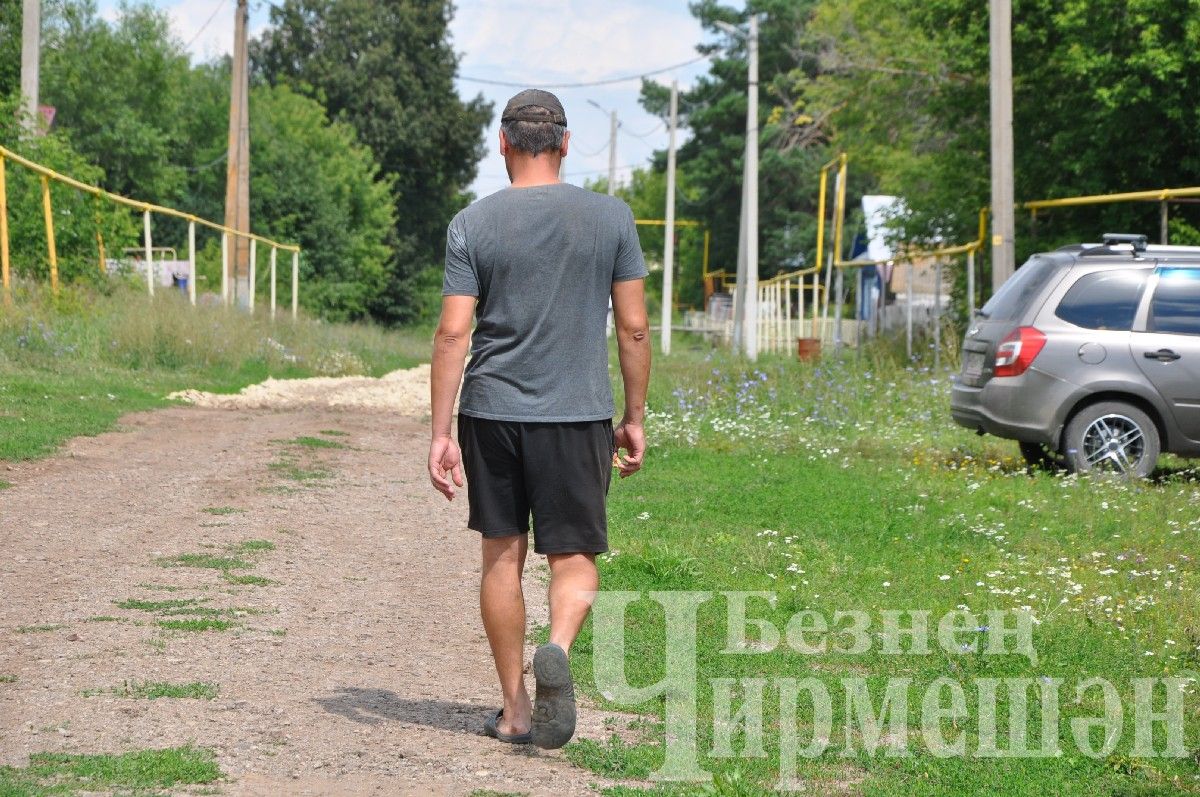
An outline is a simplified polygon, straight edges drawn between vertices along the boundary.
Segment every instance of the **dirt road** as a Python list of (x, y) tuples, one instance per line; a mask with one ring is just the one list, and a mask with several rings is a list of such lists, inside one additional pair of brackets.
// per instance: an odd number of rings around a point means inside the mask
[[(468, 794), (477, 789), (556, 796), (592, 794), (599, 779), (556, 753), (504, 746), (478, 734), (484, 719), (497, 703), (496, 681), (477, 616), (477, 536), (465, 528), (465, 500), (449, 504), (429, 487), (424, 472), (427, 432), (421, 419), (376, 409), (330, 409), (313, 402), (284, 411), (183, 407), (126, 417), (119, 432), (73, 441), (54, 459), (0, 470), (13, 487), (0, 493), (0, 673), (17, 679), (0, 685), (0, 764), (25, 766), (32, 751), (115, 752), (192, 743), (214, 749), (227, 778), (219, 792), (231, 795), (324, 794)], [(140, 699), (112, 694), (128, 682), (215, 683), (216, 699)], [(543, 571), (532, 568), (525, 585), (533, 623), (545, 622)], [(608, 734), (600, 713), (584, 710), (578, 736), (599, 739)], [(216, 626), (207, 630), (171, 630), (179, 622)]]

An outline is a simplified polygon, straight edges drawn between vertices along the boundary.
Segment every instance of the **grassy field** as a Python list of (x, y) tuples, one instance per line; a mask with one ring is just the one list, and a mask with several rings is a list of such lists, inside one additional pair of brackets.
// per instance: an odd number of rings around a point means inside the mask
[[(1200, 602), (1197, 597), (1200, 485), (1191, 463), (1165, 457), (1158, 478), (1145, 482), (1025, 472), (1013, 443), (973, 435), (949, 422), (949, 371), (902, 364), (894, 352), (872, 349), (810, 365), (768, 356), (753, 367), (684, 336), (671, 359), (656, 360), (647, 425), (651, 446), (646, 469), (611, 490), (611, 551), (601, 559), (605, 590), (713, 592), (697, 613), (696, 694), (699, 765), (716, 776), (707, 793), (732, 796), (772, 794), (780, 775), (785, 731), (795, 727), (802, 748), (828, 725), (828, 750), (794, 759), (794, 774), (809, 792), (875, 795), (1108, 795), (1124, 797), (1200, 793)], [(42, 456), (68, 437), (102, 431), (128, 410), (162, 406), (166, 392), (186, 387), (230, 391), (268, 376), (383, 372), (426, 359), (428, 335), (304, 322), (295, 326), (210, 308), (189, 309), (171, 294), (150, 303), (138, 294), (68, 294), (58, 302), (30, 299), (0, 316), (0, 460)], [(566, 751), (574, 763), (618, 780), (643, 780), (664, 762), (664, 700), (610, 701), (597, 686), (591, 625), (572, 653), (579, 688), (608, 707), (645, 715), (640, 732), (617, 732), (605, 743), (575, 742)], [(114, 788), (207, 782), (209, 764), (187, 749), (160, 752), (163, 774), (147, 783), (122, 774), (128, 762), (46, 758), (0, 776), (29, 785), (87, 774)], [(1147, 757), (1135, 749), (1135, 679), (1178, 678), (1184, 734), (1178, 754)], [(646, 599), (630, 604), (625, 630), (627, 678), (634, 685), (652, 685), (664, 677), (666, 625), (663, 609)], [(961, 734), (966, 754), (942, 755), (921, 732), (926, 690), (941, 678), (959, 685), (966, 710), (934, 724), (949, 741)], [(1082, 734), (1096, 748), (1111, 736), (1115, 745), (1098, 756), (1083, 756), (1071, 722), (1101, 714), (1103, 693), (1075, 690), (1093, 676), (1111, 683), (1123, 712), (1119, 734), (1103, 728)], [(785, 632), (793, 617), (822, 618), (841, 631), (836, 612), (863, 612), (866, 634), (825, 634), (839, 650), (802, 651)], [(160, 561), (163, 566), (213, 568), (229, 581), (241, 580), (265, 541), (249, 540), (223, 553), (189, 553)], [(988, 653), (990, 610), (1032, 615), (1032, 654)], [(272, 469), (289, 482), (321, 477), (299, 455), (342, 445), (331, 434), (283, 441)], [(1045, 756), (988, 756), (981, 710), (986, 679), (1008, 679), (995, 700), (998, 749), (1009, 749), (1022, 729)], [(232, 624), (203, 606), (140, 605), (170, 631), (211, 632)], [(801, 693), (793, 718), (780, 711), (783, 679), (811, 679), (831, 696), (828, 719)], [(931, 618), (928, 652), (901, 635), (899, 652), (888, 652), (884, 622), (890, 611), (908, 628), (919, 611)], [(729, 710), (753, 709), (761, 687), (761, 722), (736, 723), (725, 744), (717, 679), (734, 679)], [(862, 720), (864, 706), (845, 697), (858, 684), (871, 711), (900, 718), (873, 740)], [(696, 794), (696, 783), (609, 789), (611, 796)], [(773, 600), (749, 599), (745, 625), (729, 622), (730, 591), (766, 592)], [(964, 629), (945, 646), (937, 639), (939, 619), (958, 611)], [(1058, 722), (1043, 727), (1040, 699), (1057, 691)], [(900, 707), (889, 687), (907, 678), (907, 704)], [(934, 693), (934, 710), (952, 705), (953, 689)], [(1162, 725), (1151, 726), (1153, 749), (1165, 751)], [(904, 756), (888, 752), (908, 728)], [(213, 506), (209, 515), (237, 514), (237, 507)], [(1163, 710), (1166, 686), (1159, 684), (1154, 710)], [(155, 685), (168, 690), (198, 690), (197, 684)], [(844, 648), (865, 639), (864, 651)]]
[[(697, 696), (700, 765), (717, 775), (711, 794), (770, 794), (780, 775), (780, 678), (817, 679), (832, 697), (828, 724), (802, 691), (794, 720), (802, 748), (826, 724), (833, 730), (826, 753), (796, 760), (795, 773), (811, 792), (877, 795), (1153, 795), (1200, 793), (1199, 600), (1200, 486), (1187, 462), (1165, 459), (1162, 477), (1146, 483), (1025, 473), (1011, 444), (955, 429), (948, 417), (949, 374), (897, 366), (891, 355), (866, 353), (813, 366), (769, 358), (752, 368), (696, 344), (656, 363), (647, 426), (652, 445), (644, 472), (611, 491), (611, 551), (601, 562), (605, 590), (765, 591), (775, 600), (750, 599), (746, 613), (784, 634), (789, 618), (808, 610), (837, 629), (835, 612), (863, 611), (869, 620), (865, 652), (802, 652), (754, 624), (729, 623), (727, 600), (718, 595), (698, 609)], [(642, 737), (615, 736), (605, 745), (577, 742), (567, 749), (574, 762), (614, 778), (643, 778), (662, 764), (665, 708), (661, 699), (635, 704), (609, 702), (595, 689), (590, 626), (572, 658), (578, 680), (602, 704), (648, 714)], [(981, 757), (980, 679), (1029, 679), (1029, 747), (1047, 744), (1047, 757)], [(1181, 677), (1185, 734), (1182, 757), (1133, 755), (1133, 679)], [(862, 682), (877, 714), (890, 679), (911, 679), (907, 705), (898, 711), (909, 730), (906, 756), (886, 752), (898, 729), (884, 725), (883, 742), (872, 752), (859, 724), (847, 729), (848, 682)], [(631, 685), (652, 685), (664, 676), (665, 612), (648, 599), (628, 607), (625, 668)], [(739, 727), (727, 747), (714, 736), (713, 679), (762, 678), (762, 744)], [(1076, 686), (1095, 675), (1113, 683), (1125, 710), (1115, 749), (1093, 758), (1080, 754), (1070, 719), (1103, 715), (1098, 687), (1076, 701)], [(921, 734), (922, 699), (929, 684), (945, 676), (962, 685), (967, 715), (939, 726), (949, 741), (962, 732), (967, 755), (937, 756)], [(964, 650), (988, 640), (987, 610), (1031, 612), (1034, 656)], [(930, 652), (915, 652), (903, 636), (900, 654), (884, 652), (884, 618), (887, 611), (904, 611), (901, 627), (912, 626), (910, 611), (929, 611)], [(937, 643), (938, 620), (956, 610), (977, 617), (947, 650)], [(997, 704), (999, 750), (1011, 749), (1008, 715), (1025, 716), (1003, 687)], [(1042, 734), (1039, 698), (1060, 690), (1060, 721)], [(696, 793), (696, 785), (664, 785), (651, 789), (613, 788), (611, 795)], [(731, 710), (754, 705), (760, 687), (753, 682), (734, 687)], [(829, 644), (848, 648), (854, 637), (829, 633)], [(1163, 727), (1157, 725), (1153, 746), (1165, 750)], [(1154, 711), (1164, 706), (1166, 686), (1159, 686)]]
[(165, 406), (167, 393), (187, 388), (229, 393), (269, 377), (288, 378), (311, 376), (375, 375), (428, 360), (429, 334), (424, 330), (396, 332), (365, 325), (329, 324), (305, 318), (296, 323), (285, 317), (273, 324), (261, 309), (254, 317), (213, 306), (188, 307), (179, 291), (161, 291), (152, 302), (138, 288), (117, 286), (103, 292), (91, 287), (68, 287), (57, 300), (42, 292), (18, 292), (13, 308), (0, 310), (0, 460), (21, 460), (47, 455), (72, 436), (97, 434), (108, 429), (126, 412)]

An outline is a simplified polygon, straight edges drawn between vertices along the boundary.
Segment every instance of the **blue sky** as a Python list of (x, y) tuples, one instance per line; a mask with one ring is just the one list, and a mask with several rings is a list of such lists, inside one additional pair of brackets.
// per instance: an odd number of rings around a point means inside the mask
[[(452, 30), (454, 47), (463, 55), (459, 75), (531, 84), (583, 82), (636, 74), (691, 60), (704, 34), (682, 0), (459, 0)], [(607, 173), (609, 117), (589, 104), (588, 99), (617, 112), (623, 129), (618, 138), (618, 182), (627, 178), (632, 167), (646, 163), (653, 150), (666, 147), (667, 135), (658, 119), (643, 112), (637, 101), (640, 82), (632, 81), (606, 86), (555, 90), (566, 106), (573, 146), (566, 168), (568, 182), (578, 183)], [(154, 0), (154, 4), (169, 13), (175, 32), (188, 46), (194, 58), (203, 59), (230, 52), (235, 0)], [(481, 162), (474, 190), (481, 196), (508, 185), (503, 163), (496, 152), (497, 120), (488, 132), (489, 155)], [(496, 113), (517, 89), (485, 85), (459, 79), (459, 93), (466, 98), (481, 93), (496, 104)], [(707, 68), (702, 62), (652, 78), (666, 84), (676, 77), (684, 89)], [(269, 21), (267, 3), (251, 0), (251, 34), (257, 34)], [(116, 15), (117, 0), (99, 0), (100, 13), (110, 18)]]

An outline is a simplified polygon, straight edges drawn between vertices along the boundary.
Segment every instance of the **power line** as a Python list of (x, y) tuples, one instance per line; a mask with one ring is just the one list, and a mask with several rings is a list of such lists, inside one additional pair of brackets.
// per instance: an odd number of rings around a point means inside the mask
[(209, 18), (194, 35), (190, 41), (185, 46), (184, 50), (190, 50), (191, 46), (195, 43), (224, 7), (226, 4), (227, 0), (222, 0)]
[(690, 60), (661, 68), (644, 72), (637, 74), (585, 82), (550, 84), (528, 84), (524, 83), (480, 78), (464, 75), (457, 76), (461, 80), (490, 85), (519, 88), (558, 89), (591, 87), (638, 80), (694, 64), (709, 58), (708, 53)]
[[(594, 174), (607, 174), (608, 168), (598, 169), (565, 172), (563, 176), (574, 176)], [(639, 164), (629, 164), (618, 167), (618, 171), (628, 169), (644, 168), (648, 164), (641, 163)]]
[(606, 141), (604, 144), (594, 151), (589, 152), (585, 152), (581, 151), (576, 154), (586, 158), (588, 157), (592, 157), (608, 149), (609, 145)]
[(653, 127), (644, 133), (640, 134), (634, 133), (627, 130), (622, 126), (622, 132), (631, 137), (644, 140), (664, 126), (664, 122), (660, 121)]

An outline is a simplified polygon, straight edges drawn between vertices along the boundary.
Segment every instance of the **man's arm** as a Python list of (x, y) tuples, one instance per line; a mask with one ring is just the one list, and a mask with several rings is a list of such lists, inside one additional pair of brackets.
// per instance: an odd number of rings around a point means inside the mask
[(431, 371), (431, 400), (432, 436), (428, 465), (431, 482), (435, 488), (450, 500), (455, 496), (455, 486), (461, 487), (464, 483), (460, 450), (451, 435), (453, 408), (461, 381), (470, 340), (471, 325), (477, 297), (461, 295), (444, 296), (441, 316), (434, 338)]
[(639, 471), (644, 458), (646, 446), (643, 426), (651, 360), (651, 344), (644, 298), (644, 282), (641, 278), (616, 282), (612, 285), (612, 297), (615, 333), (617, 338), (619, 359), (624, 386), (625, 402), (623, 418), (614, 433), (616, 445), (629, 453), (619, 463), (621, 479)]

